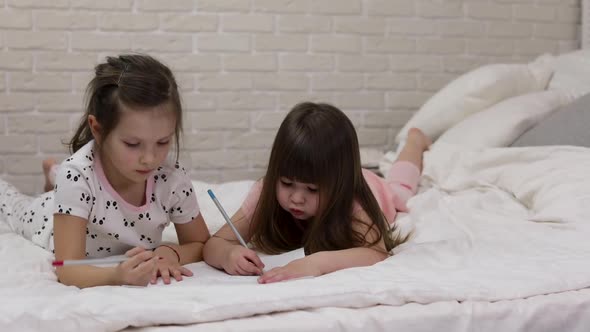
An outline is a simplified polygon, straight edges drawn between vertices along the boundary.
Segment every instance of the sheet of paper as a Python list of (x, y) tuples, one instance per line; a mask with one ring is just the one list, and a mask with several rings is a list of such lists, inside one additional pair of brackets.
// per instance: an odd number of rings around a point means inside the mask
[[(184, 266), (189, 269), (194, 273), (194, 277), (185, 277), (179, 286), (186, 285), (200, 285), (204, 283), (220, 284), (220, 283), (236, 285), (237, 284), (248, 284), (257, 283), (258, 276), (240, 276), (230, 275), (223, 271), (214, 268), (201, 261), (202, 262), (192, 263)], [(264, 270), (268, 271), (273, 268), (283, 266), (296, 259), (304, 257), (304, 253), (303, 248), (277, 255), (269, 255), (258, 253), (260, 259), (264, 262), (265, 266)], [(157, 284), (158, 286), (163, 284), (161, 278), (159, 278)], [(176, 284), (177, 282), (172, 279), (170, 284)]]

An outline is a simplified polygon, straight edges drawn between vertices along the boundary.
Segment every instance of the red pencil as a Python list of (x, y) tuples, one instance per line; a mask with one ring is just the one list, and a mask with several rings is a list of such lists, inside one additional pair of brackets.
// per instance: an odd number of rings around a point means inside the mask
[(112, 264), (116, 264), (127, 260), (129, 257), (122, 255), (113, 256), (102, 258), (91, 259), (69, 260), (57, 260), (52, 262), (52, 265), (57, 267), (57, 266), (80, 265), (95, 265)]

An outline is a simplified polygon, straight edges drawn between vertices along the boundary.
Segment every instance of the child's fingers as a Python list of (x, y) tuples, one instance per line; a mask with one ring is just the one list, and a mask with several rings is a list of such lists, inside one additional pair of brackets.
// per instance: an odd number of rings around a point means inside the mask
[(258, 278), (258, 282), (261, 283), (266, 283), (282, 273), (282, 269), (279, 267), (275, 268), (273, 268), (273, 269), (264, 273)]
[(144, 262), (149, 261), (155, 258), (154, 253), (150, 251), (143, 251), (133, 256), (123, 264), (127, 263), (133, 268), (134, 268), (138, 266)]
[(154, 269), (153, 273), (152, 271), (151, 284), (156, 284), (158, 275), (158, 269)]
[(181, 266), (179, 269), (179, 271), (180, 271), (182, 275), (187, 276), (193, 276), (193, 272), (190, 270), (186, 268)]
[(163, 279), (165, 285), (166, 284), (170, 284), (170, 273), (169, 269), (165, 267), (166, 268), (161, 268), (160, 271), (161, 278)]
[(253, 274), (244, 269), (239, 265), (236, 265), (235, 272), (236, 275), (240, 275), (244, 276), (248, 275), (252, 275)]
[(125, 253), (126, 256), (131, 257), (136, 255), (143, 251), (145, 251), (145, 249), (141, 247), (135, 247), (129, 250)]
[(271, 283), (283, 281), (290, 279), (291, 277), (288, 276), (283, 274), (279, 274), (272, 278), (267, 280), (266, 283)]
[(281, 267), (276, 267), (264, 273), (263, 276), (267, 276), (268, 277), (272, 276), (276, 274), (280, 271)]
[(264, 269), (264, 263), (263, 263), (255, 252), (251, 250), (249, 250), (244, 253), (244, 257), (245, 257), (252, 263), (261, 270)]
[(239, 259), (238, 265), (241, 269), (245, 271), (248, 275), (260, 275), (262, 271), (252, 262), (245, 258), (240, 260)]
[(182, 274), (180, 270), (175, 268), (171, 270), (171, 274), (177, 282), (178, 281), (182, 281)]
[(148, 274), (152, 275), (154, 271), (157, 271), (156, 267), (156, 263), (159, 258), (155, 256), (150, 259), (143, 260), (135, 269), (143, 274)]
[(273, 273), (273, 276), (264, 275), (258, 278), (258, 283), (262, 284), (269, 283), (269, 281), (275, 276)]
[(264, 278), (259, 278), (259, 283), (270, 283), (282, 281), (287, 280), (293, 278), (293, 276), (288, 275), (290, 274), (279, 272), (281, 273), (277, 273), (270, 277)]
[(150, 279), (152, 279), (153, 273), (155, 269), (155, 265), (156, 263), (157, 257), (152, 258), (152, 259), (145, 261), (142, 262), (133, 269), (133, 273), (137, 276), (138, 276), (142, 277), (139, 279), (145, 280), (145, 284), (149, 283)]

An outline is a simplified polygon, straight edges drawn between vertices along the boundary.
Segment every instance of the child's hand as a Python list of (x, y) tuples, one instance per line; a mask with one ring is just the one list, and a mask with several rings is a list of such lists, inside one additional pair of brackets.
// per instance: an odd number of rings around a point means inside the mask
[(146, 251), (146, 250), (140, 247), (136, 247), (131, 249), (124, 254), (130, 258), (117, 266), (115, 271), (118, 284), (140, 286), (146, 286), (149, 282), (152, 275), (156, 268), (156, 262), (158, 259), (151, 250)]
[(181, 281), (183, 280), (182, 276), (193, 276), (192, 271), (180, 265), (177, 257), (173, 250), (168, 247), (164, 246), (160, 246), (154, 251), (160, 258), (156, 264), (156, 268), (152, 275), (151, 284), (156, 284), (158, 277), (161, 277), (165, 285), (166, 284), (170, 284), (170, 279), (171, 275), (176, 281)]
[(239, 245), (234, 245), (229, 251), (222, 267), (229, 275), (261, 275), (264, 267), (264, 265), (256, 253), (252, 250)]
[(258, 278), (258, 282), (262, 284), (266, 283), (270, 283), (288, 280), (298, 278), (312, 276), (319, 276), (322, 274), (320, 269), (311, 261), (305, 258), (301, 258), (293, 261), (286, 265), (281, 267), (274, 268), (270, 271), (266, 272)]

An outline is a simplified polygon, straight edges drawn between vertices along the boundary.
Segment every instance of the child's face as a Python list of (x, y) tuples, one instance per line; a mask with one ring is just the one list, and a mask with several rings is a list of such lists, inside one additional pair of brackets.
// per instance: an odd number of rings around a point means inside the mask
[(115, 171), (113, 180), (122, 183), (144, 183), (151, 173), (161, 165), (166, 158), (175, 135), (176, 118), (174, 112), (170, 109), (170, 105), (166, 103), (146, 110), (123, 110), (118, 124), (102, 144), (101, 157), (104, 163), (110, 164), (108, 168)]
[(290, 179), (283, 177), (281, 177), (277, 183), (277, 198), (279, 203), (282, 208), (290, 213), (295, 219), (306, 220), (316, 215), (319, 203), (318, 185), (308, 183), (296, 182)]

